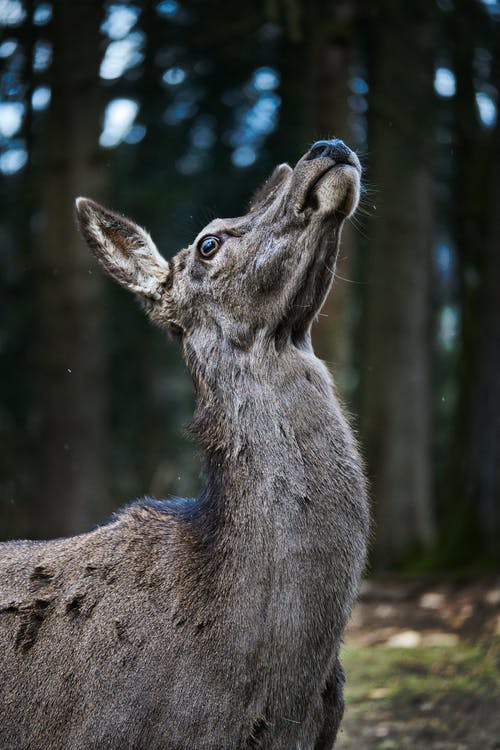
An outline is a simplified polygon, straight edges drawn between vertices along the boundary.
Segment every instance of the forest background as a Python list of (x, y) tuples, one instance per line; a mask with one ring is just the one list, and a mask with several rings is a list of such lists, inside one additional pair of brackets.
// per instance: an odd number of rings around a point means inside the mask
[(360, 437), (372, 485), (375, 521), (372, 572), (493, 568), (500, 560), (500, 126), (497, 109), (500, 84), (500, 6), (485, 0), (436, 1), (276, 0), (131, 2), (0, 0), (0, 497), (0, 537), (42, 538), (84, 531), (139, 495), (195, 494), (200, 483), (197, 451), (181, 433), (193, 410), (193, 389), (177, 346), (149, 324), (130, 296), (103, 278), (75, 230), (73, 197), (83, 194), (99, 200), (146, 226), (167, 258), (188, 244), (210, 217), (240, 215), (254, 189), (279, 161), (295, 162), (316, 138), (338, 136), (359, 152), (364, 168), (364, 190), (360, 210), (344, 233), (334, 289), (313, 333), (317, 352), (328, 363)]

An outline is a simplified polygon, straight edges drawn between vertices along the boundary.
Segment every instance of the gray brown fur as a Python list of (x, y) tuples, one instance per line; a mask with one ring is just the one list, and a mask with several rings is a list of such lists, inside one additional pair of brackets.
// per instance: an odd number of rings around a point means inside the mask
[(343, 675), (337, 655), (364, 563), (368, 518), (364, 478), (353, 436), (338, 404), (327, 369), (311, 350), (310, 327), (330, 287), (342, 222), (356, 208), (359, 186), (359, 164), (353, 154), (350, 163), (332, 167), (327, 158), (300, 161), (294, 169), (282, 164), (242, 218), (212, 222), (200, 235), (218, 235), (225, 241), (212, 259), (202, 260), (194, 244), (166, 263), (143, 229), (83, 198), (77, 208), (81, 231), (98, 259), (115, 279), (141, 296), (150, 318), (178, 336), (195, 384), (198, 408), (191, 428), (205, 454), (205, 486), (198, 500), (141, 500), (121, 510), (109, 523), (79, 536), (44, 542), (19, 541), (0, 545), (0, 747), (4, 750), (245, 750), (316, 750), (332, 748), (343, 711)]

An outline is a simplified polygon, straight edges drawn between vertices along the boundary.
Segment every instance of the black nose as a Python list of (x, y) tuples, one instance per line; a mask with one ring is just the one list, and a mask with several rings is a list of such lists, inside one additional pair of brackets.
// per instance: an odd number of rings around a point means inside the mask
[(329, 158), (339, 163), (350, 163), (351, 151), (342, 140), (336, 139), (332, 140), (320, 140), (314, 143), (307, 156), (307, 160), (311, 160), (319, 158)]

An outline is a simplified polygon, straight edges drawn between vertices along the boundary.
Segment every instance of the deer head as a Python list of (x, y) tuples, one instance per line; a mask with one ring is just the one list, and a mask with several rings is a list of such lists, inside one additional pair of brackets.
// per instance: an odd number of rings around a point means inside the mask
[(311, 323), (320, 310), (332, 281), (341, 227), (357, 206), (361, 171), (358, 158), (342, 141), (317, 141), (292, 169), (287, 163), (279, 165), (254, 197), (247, 213), (237, 218), (213, 220), (199, 233), (192, 244), (168, 261), (162, 257), (149, 235), (137, 225), (85, 198), (77, 199), (77, 215), (81, 231), (97, 259), (115, 280), (141, 297), (149, 314), (154, 321), (182, 336), (189, 359), (220, 362), (221, 350), (249, 352), (257, 342), (274, 345), (278, 350), (288, 346), (308, 348)]

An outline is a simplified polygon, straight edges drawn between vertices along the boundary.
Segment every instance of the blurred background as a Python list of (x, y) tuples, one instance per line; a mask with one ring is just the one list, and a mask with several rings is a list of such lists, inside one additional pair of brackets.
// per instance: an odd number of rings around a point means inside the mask
[(360, 437), (372, 483), (376, 524), (371, 571), (476, 570), (497, 566), (500, 556), (500, 141), (498, 98), (500, 83), (500, 6), (493, 0), (434, 1), (288, 0), (101, 2), (94, 0), (0, 0), (0, 480), (0, 537), (42, 538), (85, 530), (137, 495), (196, 494), (200, 481), (197, 451), (181, 434), (193, 410), (192, 386), (177, 346), (147, 322), (133, 298), (103, 278), (76, 232), (72, 199), (83, 193), (146, 225), (167, 258), (188, 243), (211, 217), (240, 215), (257, 184), (281, 161), (295, 162), (316, 138), (339, 136), (359, 152), (366, 174), (361, 208), (344, 234), (334, 289), (315, 329), (315, 349), (330, 367)]
[(241, 215), (254, 189), (280, 161), (294, 162), (319, 138), (339, 136), (358, 152), (365, 168), (361, 208), (344, 232), (334, 287), (314, 331), (316, 352), (328, 363), (359, 436), (371, 480), (375, 523), (369, 572), (352, 618), (342, 656), (347, 672), (347, 710), (338, 750), (487, 750), (500, 747), (500, 271), (500, 4), (495, 0), (175, 0), (119, 2), (96, 0), (0, 0), (0, 529), (0, 538), (44, 538), (84, 531), (139, 495), (195, 495), (200, 487), (200, 457), (182, 432), (193, 412), (193, 388), (177, 346), (147, 321), (133, 297), (103, 277), (78, 235), (72, 213), (75, 195), (91, 196), (147, 227), (167, 258), (190, 243), (210, 218)]

